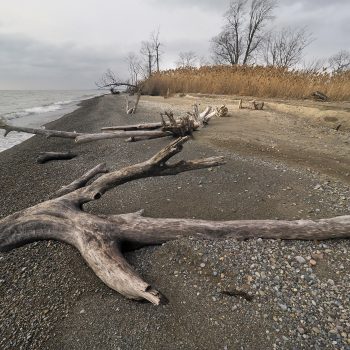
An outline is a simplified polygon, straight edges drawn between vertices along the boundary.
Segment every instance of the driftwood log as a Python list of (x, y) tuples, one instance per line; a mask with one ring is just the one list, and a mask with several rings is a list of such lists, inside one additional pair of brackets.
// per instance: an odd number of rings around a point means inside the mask
[(319, 91), (316, 91), (311, 94), (311, 95), (315, 100), (320, 101), (327, 101), (329, 99), (328, 96), (323, 93)]
[(37, 158), (37, 162), (41, 164), (45, 163), (49, 161), (56, 160), (69, 160), (74, 158), (77, 157), (77, 154), (70, 152), (40, 152), (39, 156)]
[[(168, 161), (181, 150), (188, 137), (176, 139), (147, 161), (105, 174), (93, 180), (94, 177), (107, 171), (103, 163), (87, 173), (80, 179), (60, 190), (59, 197), (49, 200), (13, 214), (0, 220), (0, 251), (4, 252), (34, 241), (52, 239), (65, 242), (77, 248), (86, 262), (104, 283), (128, 298), (138, 300), (145, 299), (158, 306), (164, 299), (160, 293), (141, 278), (125, 260), (122, 253), (123, 249), (135, 249), (143, 246), (160, 244), (186, 236), (192, 236), (205, 239), (245, 239), (257, 237), (275, 239), (287, 239), (318, 240), (350, 237), (350, 215), (327, 219), (286, 221), (270, 220), (243, 220), (222, 222), (190, 219), (170, 219), (142, 217), (141, 212), (107, 216), (90, 214), (83, 211), (83, 204), (99, 199), (107, 191), (126, 182), (148, 177), (175, 175), (182, 172), (222, 165), (224, 161), (220, 156), (198, 160), (184, 161), (169, 164)], [(87, 186), (89, 180), (93, 181)]]
[[(47, 138), (55, 137), (72, 139), (77, 143), (85, 143), (108, 139), (121, 138), (125, 138), (129, 141), (145, 140), (169, 136), (172, 135), (176, 137), (190, 135), (204, 124), (207, 124), (213, 116), (220, 116), (227, 113), (227, 108), (223, 106), (212, 111), (212, 107), (208, 107), (200, 114), (197, 105), (194, 105), (194, 113), (188, 112), (186, 116), (175, 119), (172, 112), (167, 112), (161, 113), (161, 122), (142, 124), (106, 127), (102, 128), (100, 133), (80, 133), (76, 132), (53, 130), (48, 130), (44, 128), (32, 128), (10, 125), (0, 118), (0, 128), (5, 130), (4, 136), (11, 132), (22, 132), (44, 136)], [(139, 100), (139, 96), (135, 105), (135, 111)], [(170, 120), (165, 121), (164, 117), (166, 117)]]
[(16, 126), (9, 125), (3, 121), (0, 120), (0, 128), (5, 130), (4, 136), (11, 132), (22, 132), (39, 135), (45, 136), (47, 138), (55, 137), (73, 139), (77, 143), (84, 143), (107, 139), (120, 138), (138, 137), (142, 136), (149, 137), (161, 137), (169, 135), (160, 130), (142, 130), (120, 131), (115, 131), (107, 133), (84, 133), (70, 132), (54, 130), (50, 130), (38, 128), (30, 128), (26, 127)]
[(131, 125), (125, 125), (117, 126), (105, 127), (101, 128), (101, 131), (104, 132), (111, 132), (119, 130), (122, 131), (144, 130), (152, 130), (157, 129), (162, 127), (162, 122), (154, 122), (152, 123), (147, 123)]
[(128, 98), (128, 95), (124, 96), (126, 97), (126, 113), (129, 114), (135, 114), (140, 100), (141, 94), (139, 91), (137, 94), (136, 100), (133, 107), (130, 106), (130, 102)]

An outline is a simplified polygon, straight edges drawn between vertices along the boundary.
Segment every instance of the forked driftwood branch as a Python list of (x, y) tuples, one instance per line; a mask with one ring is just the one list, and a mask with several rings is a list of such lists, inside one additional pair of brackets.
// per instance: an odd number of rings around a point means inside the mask
[[(68, 186), (60, 190), (59, 197), (44, 202), (6, 217), (0, 220), (0, 251), (7, 251), (33, 241), (51, 239), (65, 242), (77, 248), (86, 262), (104, 283), (128, 298), (138, 300), (145, 299), (156, 305), (165, 300), (160, 293), (141, 278), (123, 257), (122, 250), (124, 246), (130, 249), (159, 244), (182, 237), (189, 236), (206, 239), (246, 239), (256, 237), (269, 238), (315, 240), (350, 237), (350, 215), (328, 219), (314, 220), (281, 221), (273, 220), (243, 220), (222, 222), (201, 220), (152, 218), (142, 217), (141, 212), (107, 216), (89, 214), (83, 211), (83, 204), (99, 199), (105, 192), (127, 182), (147, 177), (176, 175), (183, 172), (225, 164), (221, 156), (197, 160), (168, 163), (171, 158), (182, 150), (182, 146), (189, 139), (186, 137), (175, 140), (152, 157), (144, 162), (102, 175), (107, 171), (103, 164), (96, 167)], [(100, 174), (96, 180), (92, 179)], [(93, 181), (87, 186), (89, 180)]]
[(139, 91), (137, 94), (136, 100), (133, 107), (130, 107), (130, 102), (128, 98), (128, 95), (125, 96), (126, 100), (126, 113), (129, 114), (135, 114), (138, 106), (139, 101), (140, 101), (141, 94)]

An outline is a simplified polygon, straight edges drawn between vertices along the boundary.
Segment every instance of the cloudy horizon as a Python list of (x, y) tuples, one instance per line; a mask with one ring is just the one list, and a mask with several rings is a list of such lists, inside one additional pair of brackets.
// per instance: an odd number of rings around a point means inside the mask
[[(39, 0), (24, 1), (14, 0), (9, 3), (1, 2), (0, 7), (0, 89), (93, 89), (97, 80), (108, 67), (123, 78), (127, 78), (126, 56), (131, 52), (139, 53), (141, 41), (148, 40), (151, 33), (159, 28), (163, 54), (160, 68), (173, 68), (180, 51), (194, 51), (200, 57), (210, 58), (210, 39), (221, 31), (222, 23), (222, 16), (228, 6), (229, 0), (208, 1), (192, 0), (150, 0), (146, 1), (136, 0), (130, 2), (106, 0), (102, 3), (95, 0), (50, 2)], [(350, 2), (346, 0), (335, 0), (331, 2), (323, 0), (302, 0), (293, 2), (281, 0), (274, 12), (275, 18), (273, 25), (277, 27), (287, 26), (302, 27), (307, 26), (315, 39), (305, 51), (305, 59), (327, 58), (342, 49), (350, 49), (350, 40), (348, 34), (350, 30)]]

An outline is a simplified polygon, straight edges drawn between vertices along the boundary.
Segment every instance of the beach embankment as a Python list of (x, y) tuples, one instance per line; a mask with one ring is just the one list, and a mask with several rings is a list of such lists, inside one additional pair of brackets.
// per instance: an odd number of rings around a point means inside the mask
[[(105, 286), (86, 265), (74, 248), (62, 243), (50, 241), (37, 242), (7, 253), (0, 253), (0, 349), (239, 349), (305, 348), (346, 349), (350, 345), (349, 310), (348, 292), (350, 285), (349, 241), (305, 242), (296, 241), (290, 242), (257, 239), (248, 241), (200, 241), (188, 238), (128, 253), (127, 258), (145, 279), (166, 295), (170, 303), (160, 307), (128, 300)], [(123, 185), (105, 194), (100, 200), (86, 206), (86, 210), (99, 214), (126, 213), (144, 209), (147, 217), (182, 217), (220, 220), (235, 219), (271, 219), (317, 218), (348, 214), (349, 185), (345, 177), (333, 172), (322, 172), (319, 166), (301, 165), (280, 156), (272, 157), (258, 151), (256, 145), (238, 148), (239, 142), (224, 143), (221, 136), (224, 120), (216, 120), (207, 128), (195, 134), (177, 158), (192, 159), (223, 154), (228, 162), (225, 166), (168, 177), (143, 179)], [(117, 169), (149, 158), (170, 141), (162, 139), (131, 143), (116, 139), (77, 145), (70, 140), (35, 137), (0, 153), (0, 218), (50, 198), (62, 186), (71, 182), (87, 170), (104, 161), (110, 169)], [(82, 132), (98, 132), (101, 127), (159, 120), (159, 112), (170, 107), (179, 113), (192, 104), (194, 99), (175, 100), (144, 97), (135, 116), (125, 115), (124, 96), (109, 95), (84, 101), (79, 109), (46, 126), (53, 129)], [(75, 159), (38, 164), (35, 160), (40, 151), (70, 151), (79, 154)]]

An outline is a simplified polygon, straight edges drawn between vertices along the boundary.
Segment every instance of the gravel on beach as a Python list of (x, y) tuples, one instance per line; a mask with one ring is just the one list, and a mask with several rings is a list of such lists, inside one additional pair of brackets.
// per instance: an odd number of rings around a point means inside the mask
[[(323, 241), (289, 241), (256, 239), (245, 241), (226, 240), (214, 241), (187, 238), (127, 253), (127, 258), (144, 279), (161, 291), (169, 300), (168, 304), (159, 307), (126, 299), (103, 284), (88, 267), (74, 248), (62, 243), (51, 241), (37, 242), (0, 255), (0, 349), (143, 349), (350, 349), (350, 240)], [(145, 209), (144, 216), (163, 217), (182, 217), (221, 220), (234, 219), (275, 219), (318, 218), (349, 214), (350, 183), (302, 168), (293, 167), (285, 163), (237, 153), (226, 148), (215, 147), (206, 141), (221, 120), (194, 135), (176, 159), (193, 159), (224, 154), (227, 165), (169, 177), (143, 179), (126, 184), (108, 192), (99, 200), (85, 206), (86, 210), (99, 214), (124, 213)], [(36, 136), (0, 154), (0, 218), (52, 197), (55, 191), (99, 163), (106, 162), (110, 169), (115, 169), (147, 159), (168, 143), (168, 139), (131, 143), (114, 139), (79, 145), (65, 139), (48, 139)], [(136, 116), (124, 115), (124, 97), (109, 95), (84, 101), (79, 109), (50, 124), (46, 128), (84, 132), (98, 132), (101, 127), (146, 121), (158, 121), (160, 108), (169, 103), (141, 102)], [(40, 151), (71, 151), (79, 155), (71, 160), (37, 164), (35, 160)], [(201, 133), (206, 133), (205, 140), (201, 139)]]

